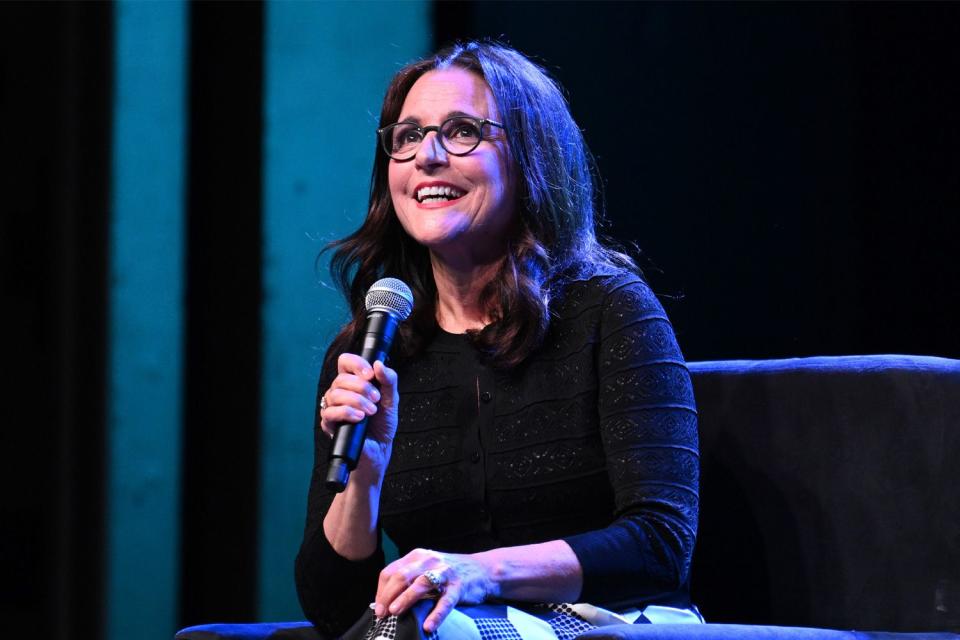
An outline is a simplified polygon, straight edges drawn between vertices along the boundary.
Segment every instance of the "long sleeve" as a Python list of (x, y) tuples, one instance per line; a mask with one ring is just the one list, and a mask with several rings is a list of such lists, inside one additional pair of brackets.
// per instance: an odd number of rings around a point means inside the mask
[[(334, 496), (324, 485), (330, 441), (319, 427), (319, 409), (317, 409), (314, 429), (315, 457), (308, 499), (307, 517), (304, 536), (295, 564), (295, 579), (301, 606), (306, 616), (325, 637), (339, 636), (361, 616), (376, 592), (378, 576), (384, 565), (384, 556), (379, 544), (375, 554), (362, 561), (351, 561), (337, 554), (326, 538), (323, 529), (323, 521)], [(332, 375), (323, 375), (318, 386), (317, 403), (332, 379)]]
[[(696, 532), (699, 470), (696, 414), (690, 379), (671, 327), (656, 297), (637, 275), (627, 273), (572, 283), (558, 302), (546, 343), (522, 366), (506, 372), (490, 368), (466, 337), (439, 332), (422, 354), (398, 367), (401, 398), (399, 427), (381, 496), (380, 525), (404, 554), (416, 547), (463, 553), (562, 539), (569, 543), (584, 570), (581, 600), (610, 608), (653, 604), (689, 605), (689, 566)], [(383, 561), (381, 552), (358, 564), (339, 557), (326, 541), (321, 524), (333, 497), (323, 487), (329, 441), (319, 430), (304, 541), (297, 562), (297, 585), (305, 613), (323, 633), (336, 633), (356, 621), (372, 597)]]
[(615, 497), (615, 521), (605, 528), (565, 537), (582, 565), (584, 581), (581, 599), (588, 602), (634, 604), (639, 600), (648, 602), (675, 601), (674, 593), (687, 591), (690, 565), (697, 529), (699, 465), (696, 411), (690, 378), (671, 326), (659, 302), (646, 284), (636, 278), (619, 279), (603, 300), (600, 322), (597, 370), (599, 423), (609, 479)]

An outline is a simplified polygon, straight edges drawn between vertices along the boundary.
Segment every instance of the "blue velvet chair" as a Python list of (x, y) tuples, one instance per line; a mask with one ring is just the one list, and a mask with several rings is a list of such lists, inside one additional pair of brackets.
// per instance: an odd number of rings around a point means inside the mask
[[(960, 639), (960, 451), (960, 361), (932, 357), (887, 355), (690, 363), (700, 415), (702, 465), (701, 524), (693, 571), (694, 598), (710, 625), (638, 625), (600, 628), (579, 636), (585, 640), (641, 639), (648, 640), (855, 640)], [(317, 640), (319, 636), (308, 623), (267, 623), (250, 625), (206, 625), (180, 630), (177, 640)]]

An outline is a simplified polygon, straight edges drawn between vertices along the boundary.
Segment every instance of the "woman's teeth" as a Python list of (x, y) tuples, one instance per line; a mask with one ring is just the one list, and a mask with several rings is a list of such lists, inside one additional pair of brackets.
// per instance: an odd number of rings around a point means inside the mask
[(420, 189), (416, 193), (417, 200), (422, 203), (441, 202), (462, 197), (465, 193), (455, 188), (448, 186), (432, 186)]

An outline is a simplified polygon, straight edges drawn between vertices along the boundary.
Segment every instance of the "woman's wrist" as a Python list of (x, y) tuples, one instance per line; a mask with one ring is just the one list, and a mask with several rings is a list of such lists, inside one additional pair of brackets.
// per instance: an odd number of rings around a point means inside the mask
[(368, 439), (364, 446), (356, 468), (351, 475), (352, 479), (355, 475), (358, 481), (368, 485), (381, 486), (392, 454), (392, 443), (383, 443), (372, 441)]
[(508, 600), (551, 602), (570, 602), (578, 598), (582, 587), (582, 570), (578, 560), (567, 543), (560, 540), (516, 547), (499, 548), (473, 554), (472, 559), (482, 566), (490, 582), (490, 597)]
[(486, 600), (494, 600), (502, 598), (502, 586), (506, 568), (503, 562), (498, 557), (494, 550), (470, 554), (469, 558), (480, 567), (481, 572), (485, 577), (485, 582)]
[(369, 440), (355, 469), (351, 473), (349, 481), (344, 492), (336, 495), (324, 521), (324, 533), (334, 550), (341, 556), (354, 561), (366, 559), (376, 551), (378, 535), (377, 526), (380, 498), (385, 469), (390, 457), (390, 446), (373, 443), (375, 447), (381, 448), (380, 455), (371, 455)]

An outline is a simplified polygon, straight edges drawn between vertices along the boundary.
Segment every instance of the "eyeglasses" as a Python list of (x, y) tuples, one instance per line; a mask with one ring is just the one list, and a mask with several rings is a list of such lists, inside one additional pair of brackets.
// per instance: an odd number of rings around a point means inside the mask
[(410, 160), (416, 155), (427, 133), (433, 131), (437, 132), (440, 144), (447, 153), (457, 156), (464, 156), (475, 150), (483, 139), (483, 126), (488, 125), (504, 128), (502, 124), (488, 119), (465, 116), (455, 116), (445, 120), (438, 126), (421, 127), (411, 122), (399, 122), (377, 130), (383, 150), (392, 159), (400, 161)]

